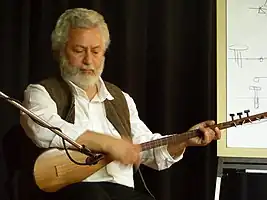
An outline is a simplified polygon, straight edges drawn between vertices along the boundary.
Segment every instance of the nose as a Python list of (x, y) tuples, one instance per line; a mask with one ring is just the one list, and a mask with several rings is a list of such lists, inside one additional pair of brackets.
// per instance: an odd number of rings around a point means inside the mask
[(92, 64), (92, 56), (90, 52), (88, 51), (87, 51), (84, 57), (83, 62), (84, 64), (88, 65)]

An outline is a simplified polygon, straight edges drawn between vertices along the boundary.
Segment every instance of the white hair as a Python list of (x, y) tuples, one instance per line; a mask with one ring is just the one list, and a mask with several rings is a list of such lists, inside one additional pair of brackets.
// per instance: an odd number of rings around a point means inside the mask
[(72, 28), (91, 28), (98, 27), (101, 33), (102, 38), (103, 38), (105, 50), (107, 49), (110, 43), (110, 37), (108, 27), (105, 21), (103, 16), (97, 12), (93, 10), (89, 10), (84, 8), (75, 8), (73, 9), (69, 9), (64, 12), (59, 18), (53, 31), (51, 36), (52, 44), (52, 50), (57, 58), (58, 58), (59, 52), (64, 48), (68, 38), (69, 29)]

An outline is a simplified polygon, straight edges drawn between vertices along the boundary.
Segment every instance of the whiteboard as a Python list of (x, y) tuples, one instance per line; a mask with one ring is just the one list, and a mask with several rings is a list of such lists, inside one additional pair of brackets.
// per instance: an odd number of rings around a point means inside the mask
[[(238, 119), (237, 112), (243, 112), (242, 117), (247, 117), (243, 110), (250, 110), (249, 115), (260, 114), (258, 113), (267, 112), (267, 0), (217, 0), (217, 122), (223, 122), (231, 120), (230, 114), (235, 114), (234, 119)], [(267, 119), (262, 120), (227, 129), (222, 131), (222, 138), (218, 143), (217, 155), (221, 156), (242, 157), (250, 157), (267, 158)]]

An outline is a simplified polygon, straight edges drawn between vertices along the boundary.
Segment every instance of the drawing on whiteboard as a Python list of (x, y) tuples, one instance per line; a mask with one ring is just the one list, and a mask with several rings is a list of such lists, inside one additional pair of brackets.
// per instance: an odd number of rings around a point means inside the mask
[(259, 83), (260, 79), (267, 79), (267, 77), (262, 76), (260, 77), (254, 77), (253, 81), (257, 83)]
[(261, 62), (265, 61), (266, 59), (267, 61), (267, 57), (259, 56), (261, 57), (244, 57), (242, 54), (243, 51), (247, 51), (249, 48), (248, 46), (244, 45), (231, 45), (230, 47), (229, 45), (229, 50), (233, 51), (234, 53), (234, 57), (230, 57), (227, 59), (233, 59), (236, 63), (238, 67), (242, 68), (243, 66), (243, 60), (255, 60)]
[[(225, 102), (219, 102), (226, 106), (226, 117), (230, 119), (227, 115), (235, 110), (245, 108), (249, 109), (253, 112), (262, 112), (267, 111), (267, 28), (266, 24), (267, 16), (267, 0), (227, 0), (220, 3), (218, 17), (223, 23), (218, 25), (218, 31), (219, 37), (224, 37), (221, 42), (225, 49), (219, 49), (218, 56), (222, 56), (222, 53), (227, 53), (222, 57), (226, 59), (226, 63), (219, 63), (225, 65), (225, 71), (219, 71), (218, 76), (224, 75), (225, 81), (223, 85), (219, 85), (222, 89), (226, 88), (225, 93), (226, 98)], [(246, 157), (250, 155), (257, 157), (266, 156), (267, 148), (267, 135), (261, 131), (267, 129), (267, 124), (265, 120), (255, 126), (250, 126), (242, 127), (242, 130), (237, 128), (229, 129), (225, 135), (225, 143), (221, 146), (219, 154), (237, 157), (240, 155)], [(247, 148), (251, 148), (255, 149), (255, 153), (248, 154)], [(237, 148), (238, 154), (230, 148)], [(222, 11), (220, 8), (226, 8)], [(239, 118), (238, 114), (235, 118)], [(226, 149), (226, 151), (220, 151)]]
[(254, 91), (254, 95), (253, 99), (254, 103), (254, 108), (257, 109), (258, 109), (260, 105), (258, 92), (261, 90), (261, 87), (257, 86), (251, 86), (250, 85), (249, 90), (253, 90)]
[(256, 8), (249, 8), (252, 9), (257, 10), (258, 14), (266, 14), (267, 10), (267, 0), (265, 0), (264, 4), (263, 4)]
[(262, 62), (267, 59), (267, 57), (251, 57), (249, 58), (243, 58), (241, 59), (250, 60), (260, 60), (258, 61)]
[(248, 46), (244, 45), (231, 45), (230, 47), (229, 45), (229, 50), (232, 50), (234, 53), (234, 58), (228, 58), (230, 59), (234, 59), (238, 66), (241, 68), (243, 67), (243, 63), (242, 62), (243, 58), (242, 56), (242, 52), (248, 50)]
[[(244, 60), (259, 60), (257, 61), (262, 62), (267, 59), (267, 57), (243, 57), (239, 59)], [(235, 58), (228, 58), (231, 59), (237, 59)]]

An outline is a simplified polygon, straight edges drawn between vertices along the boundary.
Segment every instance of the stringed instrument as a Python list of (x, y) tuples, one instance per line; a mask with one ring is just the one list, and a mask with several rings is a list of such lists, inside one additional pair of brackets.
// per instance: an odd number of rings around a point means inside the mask
[[(63, 149), (51, 148), (40, 155), (35, 162), (34, 169), (34, 178), (37, 185), (40, 189), (46, 192), (55, 192), (64, 187), (71, 184), (75, 183), (80, 182), (105, 166), (113, 161), (104, 156), (101, 160), (92, 165), (78, 165), (71, 161)], [(194, 137), (202, 135), (198, 130), (191, 130), (180, 134), (175, 134), (162, 138), (140, 144), (141, 148), (141, 151), (144, 151), (172, 143), (177, 143), (182, 142)], [(249, 110), (246, 110), (247, 117), (241, 118), (241, 114), (238, 112), (239, 119), (234, 120), (231, 113), (232, 120), (227, 122), (217, 124), (212, 126), (211, 128), (217, 127), (220, 129), (224, 129), (240, 125), (262, 119), (267, 117), (267, 112), (254, 115), (250, 116), (248, 114)], [(70, 156), (76, 161), (84, 162), (88, 157), (88, 156), (76, 150), (68, 150)]]

